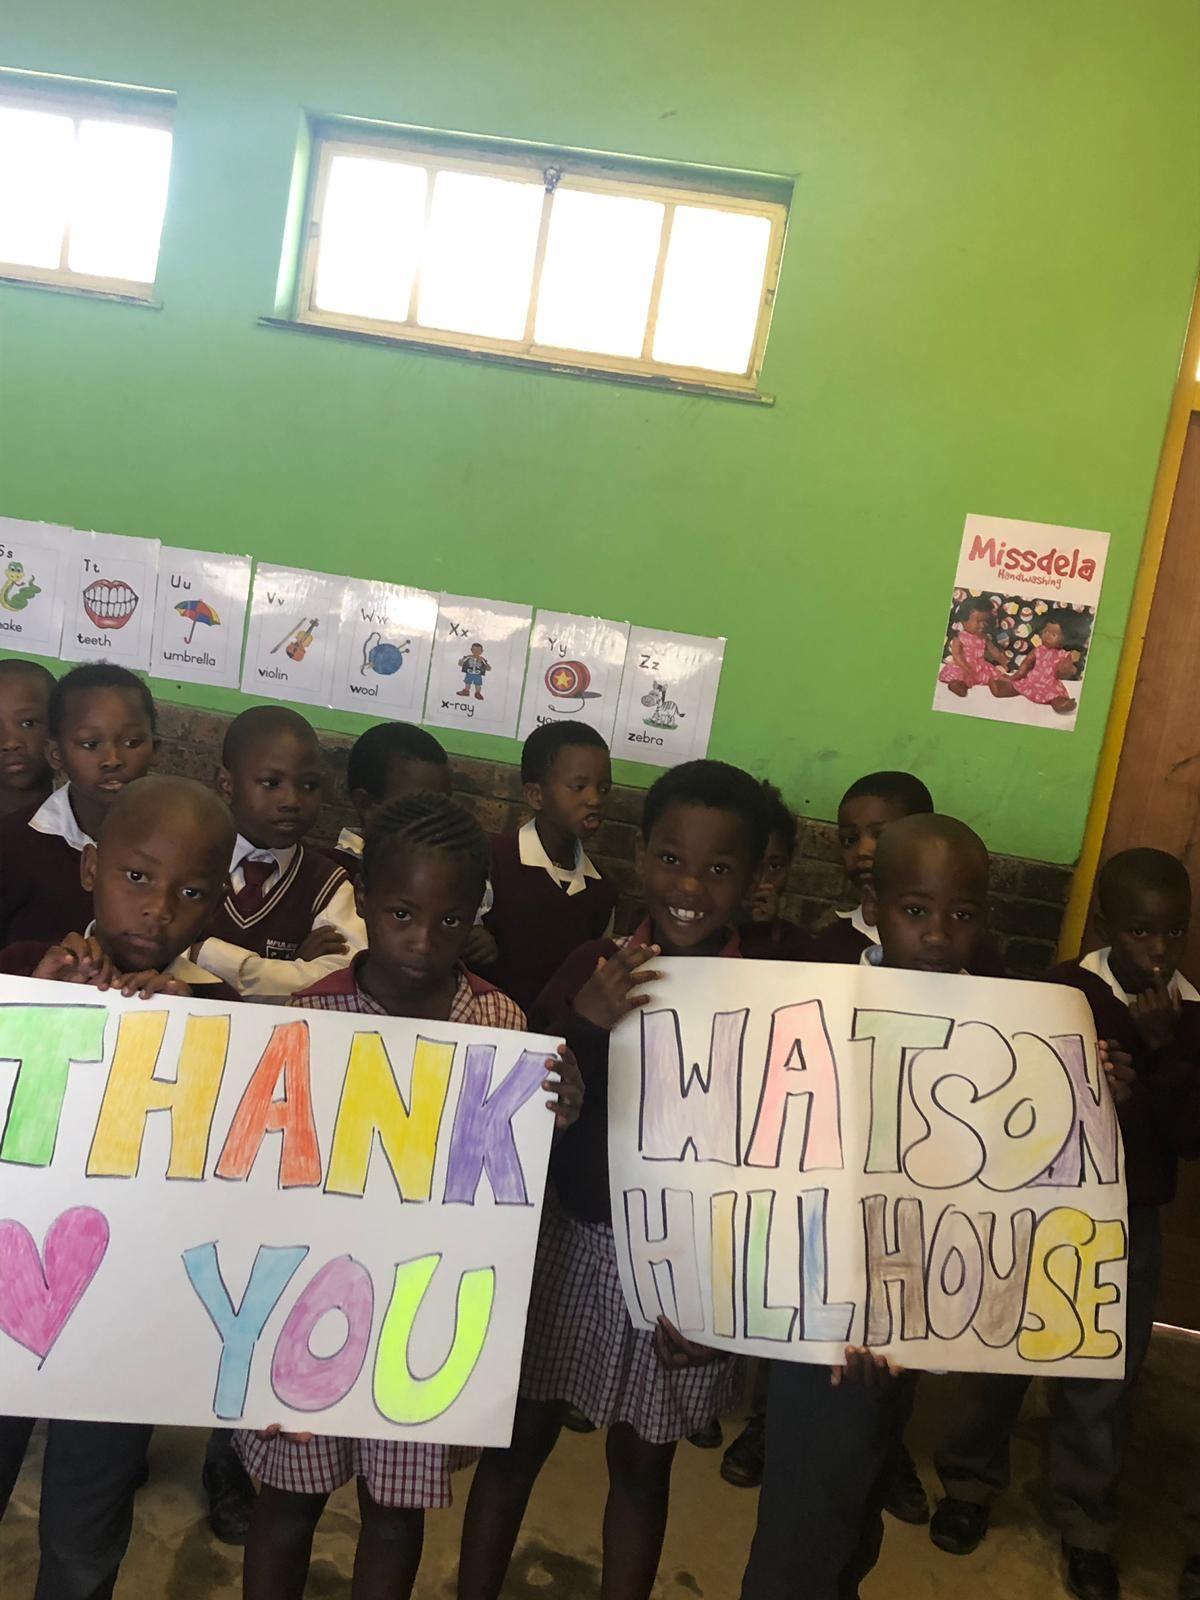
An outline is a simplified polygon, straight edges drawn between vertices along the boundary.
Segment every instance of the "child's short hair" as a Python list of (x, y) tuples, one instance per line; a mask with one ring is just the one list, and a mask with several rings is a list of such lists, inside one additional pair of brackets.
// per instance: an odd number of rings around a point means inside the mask
[(966, 622), (972, 613), (983, 612), (991, 616), (996, 615), (996, 607), (989, 595), (969, 595), (957, 606), (955, 620), (959, 622)]
[(346, 779), (349, 791), (363, 790), (376, 801), (386, 793), (389, 773), (393, 761), (424, 763), (439, 766), (448, 766), (448, 754), (434, 736), (418, 726), (403, 722), (384, 722), (369, 728), (355, 742), (348, 757)]
[(248, 708), (233, 719), (226, 730), (222, 746), (222, 765), (228, 769), (257, 741), (282, 733), (288, 733), (317, 745), (316, 731), (306, 718), (288, 707), (260, 705)]
[(1073, 635), (1073, 618), (1072, 614), (1057, 610), (1051, 610), (1039, 619), (1037, 626), (1040, 634), (1048, 625), (1057, 625), (1061, 629), (1065, 643)]
[(56, 680), (51, 672), (38, 662), (18, 657), (0, 659), (0, 682), (21, 676), (33, 678), (39, 681), (49, 694), (53, 692)]
[(662, 775), (647, 792), (642, 813), (642, 836), (647, 840), (666, 809), (673, 804), (697, 805), (736, 813), (744, 823), (752, 859), (757, 862), (765, 851), (770, 827), (768, 806), (761, 783), (742, 769), (724, 762), (710, 759), (698, 759), (681, 764)]
[(1097, 898), (1100, 911), (1105, 916), (1112, 915), (1121, 899), (1131, 890), (1146, 889), (1162, 893), (1181, 893), (1191, 896), (1190, 878), (1184, 865), (1177, 857), (1156, 848), (1135, 847), (1118, 853), (1105, 862), (1100, 871), (1097, 882)]
[(481, 892), (490, 871), (490, 851), (487, 839), (479, 823), (460, 803), (445, 796), (425, 792), (382, 804), (372, 815), (366, 831), (361, 872), (362, 882), (369, 886), (382, 858), (394, 843), (460, 856), (477, 877)]
[(783, 840), (789, 859), (795, 852), (798, 831), (797, 819), (785, 802), (779, 788), (764, 778), (761, 785), (768, 814), (768, 836), (777, 835)]
[(937, 839), (958, 852), (960, 860), (969, 868), (977, 869), (981, 882), (986, 885), (991, 864), (986, 846), (979, 835), (960, 819), (938, 814), (914, 813), (882, 830), (875, 855), (873, 871), (875, 892), (878, 898), (886, 893), (889, 881), (905, 859), (906, 852), (923, 841)]
[(541, 783), (545, 781), (557, 757), (563, 749), (585, 746), (602, 749), (607, 753), (609, 748), (603, 736), (589, 724), (573, 721), (540, 726), (529, 735), (523, 746), (521, 760), (521, 779), (524, 784)]
[(899, 771), (882, 771), (866, 775), (855, 781), (842, 796), (839, 807), (853, 800), (867, 797), (881, 799), (903, 807), (905, 815), (932, 814), (935, 810), (931, 793), (922, 781), (910, 773)]
[(52, 737), (58, 738), (66, 719), (68, 703), (73, 694), (108, 689), (131, 692), (137, 695), (152, 733), (157, 732), (157, 712), (155, 702), (145, 681), (134, 672), (113, 663), (99, 662), (83, 664), (74, 668), (55, 683), (50, 695), (47, 719), (48, 730)]

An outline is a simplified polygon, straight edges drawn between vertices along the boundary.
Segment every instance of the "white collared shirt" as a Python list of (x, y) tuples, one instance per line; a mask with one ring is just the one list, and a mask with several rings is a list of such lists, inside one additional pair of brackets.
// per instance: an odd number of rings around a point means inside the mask
[(263, 882), (263, 893), (268, 892), (277, 877), (282, 876), (291, 865), (298, 847), (294, 845), (278, 850), (255, 846), (239, 834), (236, 839), (230, 866), (230, 880), (235, 896), (245, 887), (245, 876), (240, 865), (247, 859), (270, 864), (274, 869)]
[[(1101, 978), (1120, 1001), (1128, 1007), (1132, 998), (1123, 988), (1113, 973), (1110, 962), (1111, 947), (1104, 947), (1083, 957), (1079, 962), (1080, 968)], [(1169, 991), (1188, 1001), (1200, 1001), (1200, 992), (1176, 969), (1168, 985)]]
[(600, 879), (601, 874), (584, 851), (581, 842), (576, 841), (575, 862), (571, 868), (563, 867), (552, 861), (545, 849), (536, 828), (536, 820), (532, 819), (519, 830), (518, 837), (519, 860), (523, 866), (544, 869), (557, 884), (565, 890), (569, 897), (585, 891), (588, 879)]
[(874, 946), (880, 943), (877, 929), (866, 922), (862, 905), (861, 903), (851, 911), (837, 911), (836, 915), (843, 920), (849, 920), (853, 928), (861, 935), (869, 939)]
[(60, 837), (76, 851), (81, 852), (85, 846), (96, 841), (79, 826), (69, 799), (69, 784), (64, 784), (52, 792), (30, 819), (29, 826), (39, 832)]
[[(364, 848), (364, 838), (358, 830), (343, 828), (338, 836), (336, 848), (361, 860)], [(494, 904), (494, 893), (490, 877), (485, 884), (483, 896), (475, 920), (475, 925), (479, 926)]]

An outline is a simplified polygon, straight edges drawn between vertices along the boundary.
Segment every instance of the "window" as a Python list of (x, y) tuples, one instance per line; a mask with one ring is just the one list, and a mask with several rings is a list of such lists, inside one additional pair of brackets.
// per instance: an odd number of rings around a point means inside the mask
[(656, 163), (580, 156), (526, 146), (448, 142), (418, 132), (352, 131), (343, 124), (317, 126), (293, 320), (448, 349), (491, 354), (520, 362), (728, 392), (756, 392), (781, 258), (790, 187), (786, 180), (665, 168)]
[(155, 280), (171, 159), (173, 96), (153, 91), (125, 90), (41, 76), (0, 72), (0, 279), (73, 287), (148, 301)]

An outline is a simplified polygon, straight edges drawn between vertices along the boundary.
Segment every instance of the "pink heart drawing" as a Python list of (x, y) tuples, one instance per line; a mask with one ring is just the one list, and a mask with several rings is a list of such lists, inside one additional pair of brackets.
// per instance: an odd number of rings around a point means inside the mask
[(13, 1219), (0, 1220), (0, 1329), (44, 1362), (98, 1269), (108, 1247), (110, 1233), (106, 1217), (93, 1207), (78, 1206), (61, 1213), (50, 1226), (45, 1237), (44, 1264), (33, 1237), (23, 1224)]

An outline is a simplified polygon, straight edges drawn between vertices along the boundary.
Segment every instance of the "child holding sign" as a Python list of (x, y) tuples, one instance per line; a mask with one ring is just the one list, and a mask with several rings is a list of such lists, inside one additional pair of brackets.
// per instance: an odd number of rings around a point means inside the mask
[(77, 667), (56, 683), (49, 697), (47, 751), (52, 767), (66, 774), (67, 782), (39, 804), (35, 802), (0, 819), (0, 947), (18, 940), (55, 940), (86, 925), (92, 914), (90, 896), (80, 883), (80, 853), (97, 838), (101, 822), (124, 787), (147, 773), (156, 750), (156, 708), (146, 684), (135, 674), (119, 666), (99, 662)]
[[(1176, 858), (1154, 849), (1130, 849), (1109, 859), (1098, 876), (1098, 926), (1108, 945), (1048, 973), (1047, 979), (1080, 989), (1090, 1005), (1098, 1034), (1130, 1054), (1137, 1088), (1120, 1110), (1129, 1205), (1126, 1371), (1123, 1380), (1061, 1379), (1050, 1384), (1050, 1489), (1067, 1562), (1068, 1588), (1083, 1600), (1115, 1600), (1120, 1586), (1112, 1550), (1119, 1528), (1116, 1494), (1134, 1387), (1148, 1349), (1157, 1290), (1160, 1248), (1160, 1208), (1174, 1198), (1178, 1158), (1200, 1156), (1200, 994), (1177, 969), (1187, 942), (1192, 897), (1187, 871)], [(987, 1532), (990, 1504), (1008, 1483), (1010, 1438), (1029, 1381), (1019, 1376), (979, 1376), (966, 1380), (963, 1388), (964, 1414), (936, 1462), (946, 1493), (929, 1529), (934, 1543), (953, 1555), (975, 1550)]]
[[(95, 923), (52, 946), (37, 942), (9, 947), (0, 958), (0, 971), (120, 990), (127, 995), (199, 993), (212, 998), (236, 998), (188, 961), (186, 954), (224, 893), (234, 828), (216, 796), (199, 784), (180, 778), (146, 778), (126, 788), (114, 799), (98, 843), (84, 845), (81, 867), (95, 912)], [(36, 1594), (44, 1600), (109, 1600), (131, 1535), (134, 1495), (145, 1474), (150, 1425), (54, 1419), (50, 1423), (43, 1467), (39, 1531), (41, 1558)], [(0, 1516), (9, 1502), (36, 1419), (3, 1416), (0, 1420)]]
[[(484, 834), (468, 812), (449, 798), (425, 793), (382, 806), (371, 816), (356, 898), (369, 935), (369, 949), (353, 963), (292, 998), (292, 1006), (522, 1030), (526, 1019), (513, 1000), (467, 971), (460, 961), (486, 881), (489, 852)], [(474, 1459), (474, 1450), (418, 1442), (284, 1434), (276, 1427), (261, 1433), (239, 1432), (236, 1444), (248, 1469), (262, 1480), (246, 1550), (243, 1591), (248, 1600), (300, 1600), (305, 1588), (315, 1530), (330, 1492), (356, 1477), (361, 1521), (351, 1592), (352, 1600), (408, 1600), (415, 1580), (422, 1549), (424, 1510), (450, 1504), (452, 1471)], [(575, 1060), (564, 1047), (560, 1059), (547, 1061), (549, 1104), (561, 1128), (577, 1118), (583, 1090)]]
[(55, 680), (48, 670), (33, 661), (11, 658), (0, 661), (0, 816), (31, 806), (36, 810), (50, 795), (52, 784), (52, 773), (46, 753), (46, 743), (49, 699)]
[(565, 1036), (580, 1058), (588, 1089), (582, 1117), (553, 1153), (552, 1172), (560, 1205), (547, 1208), (535, 1266), (521, 1384), (511, 1448), (485, 1451), (471, 1488), (460, 1555), (459, 1600), (497, 1600), (533, 1485), (557, 1438), (566, 1405), (577, 1407), (594, 1425), (607, 1427), (609, 1490), (603, 1533), (603, 1593), (627, 1600), (649, 1600), (666, 1525), (672, 1463), (677, 1441), (707, 1425), (737, 1390), (740, 1364), (693, 1347), (663, 1324), (655, 1335), (633, 1329), (621, 1290), (611, 1221), (607, 1150), (608, 1033), (624, 1017), (649, 1001), (657, 955), (740, 956), (735, 921), (755, 879), (769, 829), (762, 788), (749, 774), (719, 761), (697, 760), (677, 767), (657, 780), (646, 796), (642, 822), (645, 919), (627, 941), (593, 940), (570, 955), (534, 1007), (537, 1026)]

